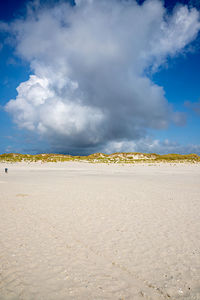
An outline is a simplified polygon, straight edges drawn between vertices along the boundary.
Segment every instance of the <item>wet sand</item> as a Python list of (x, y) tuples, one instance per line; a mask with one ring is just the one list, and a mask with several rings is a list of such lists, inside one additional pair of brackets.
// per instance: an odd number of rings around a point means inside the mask
[[(27, 164), (23, 163), (6, 165), (0, 163), (0, 299), (38, 299), (50, 300), (71, 299), (137, 299), (177, 299), (200, 300), (200, 164), (160, 165), (105, 165), (104, 164), (70, 163)], [(4, 167), (8, 167), (8, 174), (4, 173)]]

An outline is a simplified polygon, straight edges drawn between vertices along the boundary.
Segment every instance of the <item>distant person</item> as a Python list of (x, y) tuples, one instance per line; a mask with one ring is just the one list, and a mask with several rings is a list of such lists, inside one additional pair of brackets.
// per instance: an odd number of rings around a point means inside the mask
[(8, 168), (5, 168), (5, 173), (8, 173)]

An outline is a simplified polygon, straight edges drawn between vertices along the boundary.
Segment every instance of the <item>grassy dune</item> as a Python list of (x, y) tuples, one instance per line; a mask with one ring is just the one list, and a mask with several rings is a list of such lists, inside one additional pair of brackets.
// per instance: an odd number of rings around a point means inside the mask
[(179, 154), (169, 154), (161, 155), (153, 153), (141, 153), (132, 152), (128, 153), (114, 153), (109, 155), (101, 153), (97, 153), (86, 156), (77, 156), (58, 154), (42, 154), (32, 155), (28, 154), (8, 153), (0, 155), (0, 162), (8, 162), (12, 163), (17, 162), (43, 162), (41, 163), (50, 162), (76, 161), (90, 162), (93, 163), (137, 163), (142, 162), (142, 163), (146, 162), (150, 163), (150, 162), (154, 163), (159, 162), (177, 162), (175, 163), (188, 162), (193, 163), (200, 162), (200, 157), (196, 154), (183, 155)]

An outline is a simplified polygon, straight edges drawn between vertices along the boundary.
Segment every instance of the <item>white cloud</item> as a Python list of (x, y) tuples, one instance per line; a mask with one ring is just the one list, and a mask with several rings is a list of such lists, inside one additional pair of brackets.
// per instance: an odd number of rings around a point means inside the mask
[[(93, 138), (99, 124), (103, 122), (105, 116), (102, 113), (98, 108), (94, 108), (85, 105), (79, 104), (77, 98), (77, 103), (72, 103), (69, 99), (65, 98), (65, 102), (53, 89), (50, 88), (48, 78), (39, 78), (33, 74), (28, 81), (21, 83), (17, 89), (18, 95), (17, 100), (11, 100), (7, 106), (8, 110), (14, 115), (16, 123), (18, 123), (20, 127), (35, 131), (35, 130), (42, 134), (46, 134), (53, 139), (54, 133), (69, 139), (75, 136), (82, 140), (81, 135), (87, 136), (88, 141), (92, 144), (94, 143)], [(67, 89), (72, 91), (77, 88), (75, 83), (70, 82), (67, 84)], [(88, 128), (89, 136), (85, 132), (85, 128)], [(98, 142), (97, 137), (96, 137), (94, 142)]]
[(143, 5), (138, 5), (135, 1), (101, 0), (79, 0), (74, 7), (64, 3), (58, 4), (50, 8), (39, 8), (35, 11), (30, 12), (25, 20), (17, 20), (11, 26), (11, 31), (16, 40), (16, 53), (29, 62), (33, 72), (28, 81), (21, 83), (17, 90), (18, 96), (7, 104), (6, 109), (13, 115), (14, 119), (20, 127), (37, 132), (47, 138), (57, 151), (68, 151), (72, 148), (85, 149), (106, 147), (106, 144), (118, 142), (124, 140), (131, 141), (144, 138), (149, 127), (159, 129), (166, 128), (169, 122), (174, 121), (181, 124), (183, 116), (173, 113), (165, 97), (163, 88), (153, 83), (145, 74), (145, 70), (150, 68), (154, 70), (170, 56), (176, 55), (189, 43), (194, 40), (200, 28), (199, 14), (196, 10), (181, 6), (177, 7), (172, 16), (167, 16), (161, 1), (155, 0), (146, 0)]
[(107, 146), (102, 149), (102, 152), (109, 154), (117, 152), (132, 152), (153, 153), (166, 154), (171, 153), (188, 154), (192, 153), (196, 153), (200, 154), (200, 145), (198, 145), (190, 144), (185, 146), (180, 144), (176, 142), (170, 141), (166, 139), (162, 141), (155, 139), (155, 140), (149, 137), (145, 137), (137, 141), (125, 141), (111, 142), (106, 145)]

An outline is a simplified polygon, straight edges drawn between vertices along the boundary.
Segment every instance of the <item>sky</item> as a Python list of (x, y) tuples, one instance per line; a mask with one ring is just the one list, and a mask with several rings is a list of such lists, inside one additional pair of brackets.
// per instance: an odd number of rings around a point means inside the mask
[(12, 152), (33, 154), (42, 153), (58, 153), (82, 155), (98, 152), (110, 153), (117, 152), (177, 153), (185, 154), (194, 153), (200, 154), (200, 17), (200, 0), (165, 1), (155, 0), (136, 1), (132, 0), (79, 0), (73, 1), (45, 0), (41, 1), (7, 0), (0, 3), (0, 153)]

